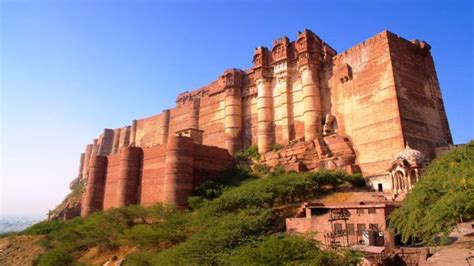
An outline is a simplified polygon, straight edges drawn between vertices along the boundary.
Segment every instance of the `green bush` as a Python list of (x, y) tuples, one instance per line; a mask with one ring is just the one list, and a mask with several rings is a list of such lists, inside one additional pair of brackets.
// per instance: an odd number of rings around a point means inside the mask
[(276, 235), (264, 236), (260, 241), (249, 244), (236, 249), (226, 258), (226, 262), (231, 265), (273, 265), (296, 264), (308, 264), (321, 252), (315, 241), (298, 236), (282, 235)]
[(403, 206), (394, 211), (390, 216), (390, 225), (397, 233), (401, 234), (402, 242), (414, 241), (418, 241), (422, 244), (435, 244), (437, 236), (441, 235), (441, 244), (446, 242), (449, 234), (457, 223), (474, 219), (474, 140), (470, 143), (453, 151), (446, 155), (431, 162), (422, 175), (421, 179), (407, 196)]
[(240, 186), (226, 189), (221, 196), (211, 201), (205, 203), (203, 207), (200, 209), (200, 213), (212, 213), (217, 214), (221, 212), (230, 212), (251, 207), (259, 207), (266, 208), (271, 207), (276, 203), (280, 204), (300, 202), (325, 190), (327, 185), (334, 189), (345, 182), (357, 180), (357, 177), (341, 172), (337, 172), (324, 170), (324, 171), (301, 173), (289, 173), (258, 179), (250, 180), (243, 183)]
[(153, 261), (155, 265), (216, 265), (228, 251), (250, 241), (254, 241), (259, 235), (267, 231), (271, 223), (272, 213), (269, 209), (250, 208), (237, 212), (228, 214), (217, 219), (210, 219), (213, 223), (203, 230), (196, 233), (183, 243), (171, 249), (169, 249), (157, 254)]
[(331, 251), (323, 251), (319, 249), (317, 242), (308, 237), (302, 236), (278, 234), (268, 236), (264, 236), (259, 241), (246, 245), (234, 250), (225, 260), (222, 264), (237, 265), (339, 265), (357, 265), (362, 255), (358, 253), (343, 252), (339, 253)]
[[(194, 193), (195, 195), (204, 199), (209, 200), (213, 199), (221, 195), (224, 189), (228, 187), (238, 186), (239, 185), (246, 180), (255, 178), (249, 171), (249, 170), (242, 166), (236, 166), (226, 170), (218, 176), (213, 178), (196, 188)], [(195, 208), (195, 204), (199, 205), (199, 204), (203, 203), (194, 198), (192, 198), (187, 201), (191, 201), (192, 207)]]
[(29, 235), (41, 235), (48, 234), (51, 232), (60, 230), (64, 225), (64, 222), (60, 221), (43, 221), (38, 223), (37, 223), (24, 230), (20, 232), (20, 234)]
[[(257, 180), (252, 174), (244, 170), (238, 168), (230, 170), (220, 177), (209, 181), (197, 189), (194, 197), (188, 199), (193, 208), (192, 212), (158, 204), (152, 207), (146, 208), (134, 205), (95, 213), (84, 219), (79, 217), (65, 222), (43, 222), (25, 230), (23, 234), (44, 234), (49, 251), (38, 259), (43, 264), (58, 261), (65, 265), (90, 247), (98, 247), (105, 250), (112, 250), (121, 245), (137, 247), (138, 251), (128, 256), (126, 265), (213, 265), (256, 261), (272, 263), (273, 259), (263, 253), (267, 249), (275, 248), (273, 255), (284, 261), (294, 260), (301, 263), (326, 262), (330, 264), (336, 261), (342, 265), (351, 258), (349, 253), (330, 253), (320, 250), (309, 240), (286, 236), (269, 236), (284, 230), (284, 220), (279, 211), (284, 204), (302, 202), (306, 198), (334, 188), (346, 182), (353, 182), (358, 178), (341, 172), (324, 171), (304, 173), (295, 173), (275, 172)], [(287, 254), (277, 254), (279, 250), (288, 249)]]
[(40, 266), (63, 266), (72, 265), (73, 263), (73, 258), (68, 251), (67, 251), (63, 249), (55, 249), (53, 250), (48, 252), (41, 255), (38, 260), (37, 264)]
[(280, 144), (272, 144), (270, 148), (271, 150), (271, 151), (275, 152), (281, 150), (284, 146)]
[(0, 239), (3, 238), (9, 237), (11, 236), (18, 235), (18, 233), (16, 232), (3, 232), (5, 233), (0, 233)]
[(244, 161), (248, 159), (254, 159), (258, 161), (260, 160), (260, 155), (258, 151), (258, 147), (255, 145), (251, 145), (253, 146), (249, 146), (246, 150), (238, 152), (234, 155), (236, 159)]
[(157, 250), (172, 246), (185, 240), (188, 234), (187, 229), (187, 224), (188, 218), (186, 213), (177, 211), (171, 208), (168, 210), (164, 210), (162, 218), (167, 217), (165, 218), (150, 224), (138, 224), (128, 229), (124, 230), (121, 237), (125, 242), (145, 249), (150, 248)]
[(258, 174), (262, 175), (266, 175), (270, 173), (270, 167), (266, 164), (255, 164), (253, 170)]
[(153, 266), (152, 261), (154, 254), (155, 253), (149, 252), (133, 252), (135, 253), (128, 254), (125, 258), (123, 265), (128, 266)]

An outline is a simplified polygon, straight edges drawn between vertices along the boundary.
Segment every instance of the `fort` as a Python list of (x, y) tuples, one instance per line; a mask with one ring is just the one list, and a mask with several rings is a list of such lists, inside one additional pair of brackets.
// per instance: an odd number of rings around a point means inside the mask
[[(404, 164), (410, 156), (425, 160), (434, 159), (437, 149), (453, 144), (430, 48), (426, 42), (417, 40), (409, 41), (388, 31), (384, 31), (343, 52), (339, 53), (309, 29), (297, 33), (295, 42), (285, 36), (275, 40), (270, 48), (258, 47), (254, 50), (252, 67), (246, 70), (228, 69), (206, 86), (179, 94), (176, 99), (176, 106), (151, 117), (135, 120), (129, 125), (115, 129), (107, 129), (89, 144), (81, 155), (77, 181), (83, 180), (87, 184), (80, 208), (83, 216), (96, 211), (131, 204), (149, 205), (160, 201), (184, 206), (194, 187), (233, 164), (233, 154), (254, 145), (262, 156), (260, 162), (272, 167), (281, 166), (288, 170), (307, 171), (323, 168), (360, 172), (376, 190), (398, 192), (405, 189), (403, 175), (417, 175), (419, 166)], [(78, 216), (78, 206), (65, 208), (68, 217)], [(393, 159), (399, 153), (398, 164)], [(278, 150), (273, 148), (277, 145), (282, 148)], [(408, 169), (399, 172), (398, 168)]]

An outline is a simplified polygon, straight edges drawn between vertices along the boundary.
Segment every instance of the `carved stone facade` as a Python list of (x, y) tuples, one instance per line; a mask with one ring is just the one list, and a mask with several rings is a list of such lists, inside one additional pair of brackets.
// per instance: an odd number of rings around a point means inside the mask
[[(232, 154), (255, 144), (268, 162), (276, 162), (272, 156), (279, 156), (279, 161), (296, 162), (301, 166), (287, 166), (291, 168), (313, 169), (321, 167), (351, 169), (358, 169), (367, 178), (387, 175), (386, 167), (391, 163), (393, 154), (403, 149), (406, 141), (430, 159), (435, 157), (435, 148), (453, 144), (429, 45), (422, 41), (409, 41), (388, 31), (384, 31), (339, 54), (312, 31), (306, 29), (298, 34), (295, 42), (285, 36), (274, 41), (271, 49), (259, 47), (254, 50), (253, 66), (247, 70), (229, 69), (208, 85), (192, 91), (179, 94), (176, 99), (176, 106), (151, 117), (135, 120), (128, 126), (113, 130), (108, 129), (89, 145), (81, 155), (80, 178), (88, 179), (99, 172), (90, 166), (101, 165), (101, 161), (92, 163), (97, 156), (111, 157), (116, 156), (129, 147), (145, 149), (168, 145), (169, 136), (187, 129), (195, 129), (202, 133), (201, 141), (203, 146), (216, 146)], [(304, 150), (304, 154), (294, 153), (295, 157), (285, 157), (293, 151), (286, 147), (286, 155), (267, 154), (275, 144)], [(399, 189), (406, 189), (402, 179)]]
[(414, 186), (419, 180), (423, 169), (426, 162), (425, 157), (420, 151), (412, 149), (407, 144), (404, 150), (397, 153), (387, 169), (387, 173), (384, 175), (368, 178), (368, 183), (374, 190), (391, 194), (393, 199), (401, 200)]

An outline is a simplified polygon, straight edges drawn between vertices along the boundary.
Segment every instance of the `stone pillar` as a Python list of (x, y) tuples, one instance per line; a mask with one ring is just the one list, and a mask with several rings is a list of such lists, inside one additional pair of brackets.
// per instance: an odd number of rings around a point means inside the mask
[(128, 147), (130, 143), (130, 134), (131, 128), (130, 126), (126, 126), (126, 127), (121, 128), (120, 135), (119, 143), (119, 147), (118, 151), (125, 147)]
[(97, 155), (104, 156), (110, 155), (112, 150), (114, 134), (114, 131), (110, 129), (104, 129), (104, 131), (102, 135), (102, 140), (100, 141), (99, 139), (99, 149)]
[(98, 139), (94, 139), (93, 141), (91, 154), (91, 158), (93, 158), (98, 155), (99, 149), (100, 148), (98, 143)]
[(106, 175), (107, 165), (107, 157), (103, 156), (96, 156), (91, 158), (89, 170), (90, 174), (84, 199), (82, 205), (81, 216), (87, 216), (96, 211), (103, 210), (103, 205), (105, 186)]
[(188, 137), (174, 136), (170, 136), (167, 142), (167, 148), (165, 164), (165, 174), (163, 187), (164, 203), (178, 205), (176, 206), (187, 207), (187, 198), (192, 195), (193, 185), (193, 158), (194, 146), (193, 139)]
[(133, 120), (131, 128), (130, 137), (130, 145), (131, 147), (135, 147), (136, 145), (136, 138), (137, 124), (137, 120)]
[(220, 83), (223, 87), (225, 96), (224, 103), (224, 130), (225, 146), (231, 155), (242, 149), (242, 104), (241, 91), (243, 82), (244, 72), (238, 69), (227, 69), (220, 77)]
[(167, 109), (163, 111), (160, 126), (160, 135), (161, 137), (160, 144), (166, 144), (168, 137), (169, 133), (170, 115), (170, 111), (171, 110)]
[(292, 116), (290, 112), (291, 110), (291, 99), (288, 85), (289, 81), (288, 75), (287, 75), (286, 71), (279, 73), (276, 77), (276, 86), (275, 90), (280, 92), (280, 114), (281, 118), (280, 122), (281, 128), (281, 139), (276, 141), (278, 144), (288, 145), (290, 140), (292, 136), (291, 131), (291, 123), (290, 121)]
[(117, 184), (117, 188), (116, 207), (120, 207), (132, 204), (136, 204), (137, 202), (139, 175), (141, 156), (141, 148), (135, 147), (128, 147), (122, 149), (120, 156), (119, 172), (119, 176)]
[(92, 144), (87, 144), (86, 147), (84, 159), (83, 176), (83, 178), (87, 179), (88, 177), (89, 167), (91, 158), (92, 148)]
[(81, 153), (80, 157), (80, 161), (78, 175), (78, 179), (82, 179), (84, 170), (84, 163), (85, 157), (85, 153)]
[(319, 80), (317, 74), (317, 70), (310, 67), (310, 65), (302, 65), (299, 69), (301, 76), (303, 96), (304, 116), (305, 140), (307, 141), (316, 139), (322, 136), (321, 121), (321, 100), (320, 95)]
[(240, 88), (228, 88), (225, 92), (225, 117), (224, 121), (225, 133), (225, 146), (230, 154), (234, 154), (242, 149), (242, 101), (240, 92)]
[(119, 148), (120, 134), (121, 129), (119, 128), (113, 130), (113, 139), (111, 153), (114, 154), (119, 152)]
[(199, 117), (200, 99), (198, 98), (196, 98), (191, 101), (191, 110), (189, 116), (190, 114), (190, 128), (200, 129), (199, 128)]
[(257, 135), (258, 149), (259, 153), (264, 153), (270, 151), (273, 140), (273, 103), (272, 90), (271, 85), (269, 79), (261, 78), (256, 81), (257, 93), (257, 125), (258, 137)]

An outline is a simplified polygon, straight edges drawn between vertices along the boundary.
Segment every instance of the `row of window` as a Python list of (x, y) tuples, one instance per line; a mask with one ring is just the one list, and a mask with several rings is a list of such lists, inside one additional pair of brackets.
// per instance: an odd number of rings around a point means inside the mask
[[(355, 211), (359, 214), (361, 214), (365, 213), (365, 209), (361, 208), (359, 208)], [(371, 214), (376, 213), (376, 208), (368, 208), (368, 213)]]
[[(355, 235), (356, 232), (358, 233), (356, 234), (360, 235), (367, 229), (367, 225), (365, 224), (356, 224), (357, 228), (357, 231), (356, 231), (355, 230), (355, 224), (349, 223), (347, 223), (347, 225), (346, 230), (348, 235)], [(336, 233), (343, 232), (343, 224), (341, 223), (334, 223), (334, 232)], [(380, 229), (379, 228), (378, 224), (369, 224), (369, 229), (372, 230), (378, 231)]]

